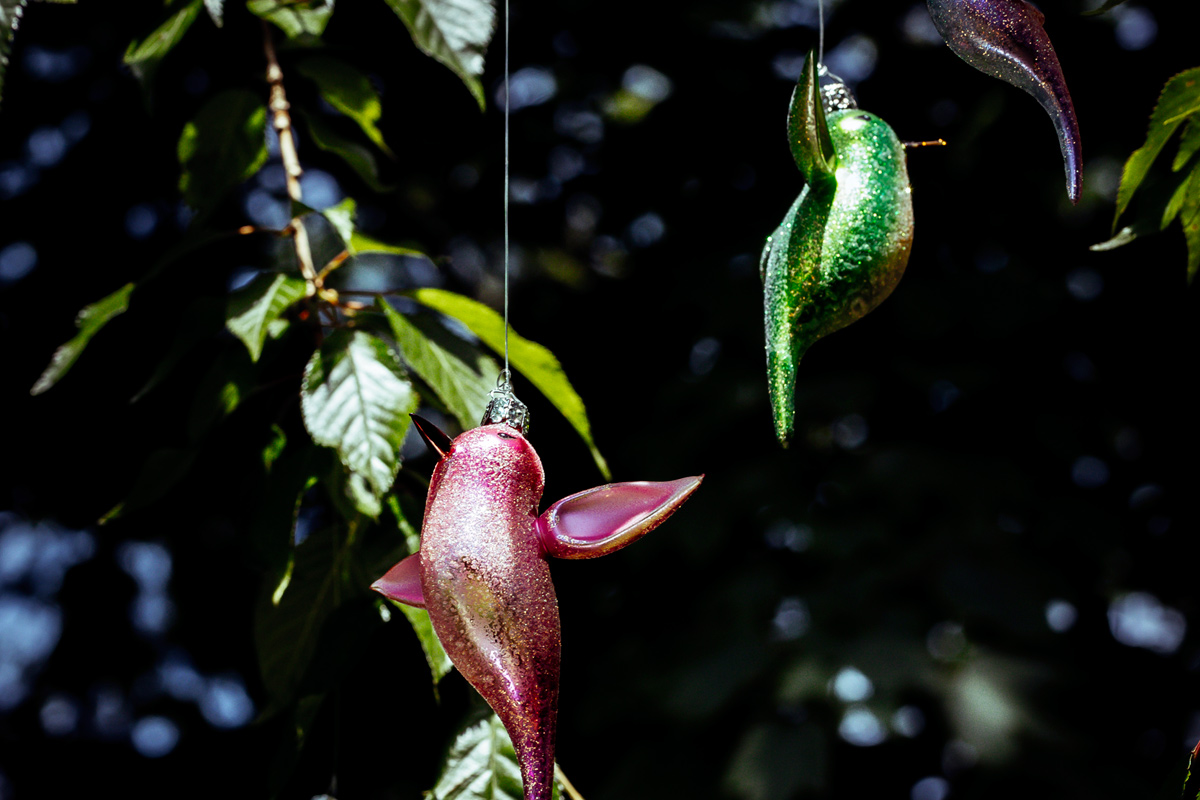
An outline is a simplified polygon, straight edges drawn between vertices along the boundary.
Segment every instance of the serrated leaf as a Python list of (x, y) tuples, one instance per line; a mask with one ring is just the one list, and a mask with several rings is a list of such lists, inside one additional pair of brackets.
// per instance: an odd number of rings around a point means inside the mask
[[(430, 794), (431, 800), (520, 800), (524, 797), (520, 771), (511, 739), (498, 718), (493, 714), (470, 725), (459, 733), (448, 752), (438, 779)], [(553, 800), (560, 800), (562, 791), (558, 781), (553, 782)]]
[(252, 361), (258, 362), (271, 325), (292, 305), (306, 296), (307, 284), (303, 279), (281, 273), (264, 273), (257, 276), (250, 284), (231, 295), (227, 303), (226, 328), (243, 342), (248, 350)]
[(833, 179), (836, 165), (836, 158), (829, 132), (820, 91), (815, 53), (810, 50), (791, 99), (787, 123), (788, 141), (796, 165), (809, 184), (826, 183)]
[(362, 130), (373, 143), (390, 156), (392, 152), (387, 146), (377, 125), (382, 113), (381, 102), (367, 75), (342, 60), (324, 56), (314, 56), (298, 61), (295, 66), (296, 70), (314, 82), (320, 95), (333, 107), (357, 123)]
[(400, 464), (399, 451), (410, 422), (409, 415), (418, 407), (418, 397), (397, 358), (384, 341), (364, 331), (343, 329), (332, 332), (314, 354), (306, 369), (302, 387), (301, 407), (306, 428), (316, 443), (336, 449), (342, 465), (361, 478), (377, 500), (389, 490)]
[[(530, 381), (563, 415), (586, 443), (605, 480), (612, 478), (605, 460), (594, 443), (584, 403), (572, 386), (556, 357), (546, 347), (521, 337), (509, 327), (509, 359), (512, 367)], [(422, 304), (461, 322), (486, 345), (502, 356), (505, 348), (505, 328), (503, 318), (490, 308), (474, 300), (452, 292), (436, 289), (420, 289), (406, 294)]]
[(252, 13), (276, 25), (291, 39), (303, 37), (318, 37), (322, 35), (334, 10), (334, 0), (311, 0), (307, 2), (303, 0), (249, 0), (247, 7)]
[(223, 4), (224, 0), (204, 0), (205, 7), (211, 19), (217, 27), (223, 27)]
[(141, 42), (131, 42), (124, 55), (124, 63), (129, 66), (139, 81), (145, 82), (153, 73), (163, 58), (178, 44), (199, 15), (202, 5), (201, 0), (192, 0), (169, 16), (167, 20)]
[(496, 363), (432, 320), (421, 320), (404, 317), (380, 297), (378, 304), (386, 316), (404, 360), (418, 376), (428, 384), (465, 429), (476, 426), (487, 405), (488, 392), (495, 387), (499, 369)]
[(1187, 262), (1187, 273), (1189, 284), (1200, 269), (1200, 165), (1193, 172), (1180, 211), (1179, 217), (1186, 241), (1188, 257)]
[(378, 163), (374, 152), (366, 146), (345, 137), (338, 133), (321, 116), (308, 114), (298, 111), (307, 126), (311, 139), (318, 147), (339, 157), (373, 190), (380, 193), (393, 191), (395, 186), (383, 183), (380, 177)]
[(237, 89), (220, 92), (208, 101), (193, 120), (185, 125), (178, 144), (178, 157), (182, 170), (179, 186), (185, 203), (202, 213), (210, 210), (225, 192), (254, 175), (265, 163), (268, 156), (265, 134), (267, 108), (260, 98), (251, 91)]
[(1131, 154), (1124, 167), (1118, 191), (1115, 216), (1113, 226), (1115, 231), (1118, 222), (1157, 157), (1167, 142), (1183, 122), (1192, 114), (1200, 112), (1200, 66), (1180, 73), (1168, 80), (1164, 86), (1155, 109), (1152, 113), (1145, 143)]
[(406, 25), (415, 43), (421, 50), (444, 64), (462, 79), (483, 110), (485, 106), (484, 92), (480, 80), (484, 67), (484, 56), (495, 27), (495, 9), (492, 0), (387, 0), (388, 4)]
[(130, 297), (134, 289), (134, 283), (129, 283), (106, 297), (82, 309), (77, 316), (76, 323), (79, 332), (55, 351), (49, 364), (30, 390), (31, 395), (38, 395), (49, 389), (67, 373), (95, 335), (110, 321), (127, 310)]

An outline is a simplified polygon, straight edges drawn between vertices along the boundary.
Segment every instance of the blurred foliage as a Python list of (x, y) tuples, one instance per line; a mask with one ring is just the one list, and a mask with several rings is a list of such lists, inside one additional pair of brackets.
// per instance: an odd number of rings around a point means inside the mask
[[(1179, 795), (1180, 763), (1198, 736), (1192, 409), (1187, 380), (1196, 298), (1181, 285), (1176, 237), (1147, 237), (1118, 253), (1088, 253), (1118, 215), (1150, 209), (1156, 231), (1171, 207), (1186, 225), (1196, 164), (1183, 84), (1162, 95), (1156, 154), (1181, 130), (1170, 175), (1122, 180), (1121, 163), (1146, 138), (1144, 108), (1162, 76), (1194, 73), (1193, 28), (1182, 5), (1156, 5), (1157, 41), (1138, 52), (1120, 48), (1113, 32), (1125, 4), (1092, 18), (1071, 0), (1043, 3), (1079, 111), (1089, 158), (1080, 207), (1062, 202), (1059, 156), (1035, 103), (963, 66), (929, 36), (923, 3), (887, 9), (859, 0), (828, 3), (827, 60), (906, 139), (946, 138), (950, 146), (909, 152), (917, 231), (907, 276), (879, 310), (805, 358), (792, 450), (774, 444), (762, 365), (762, 294), (754, 260), (782, 205), (801, 189), (786, 143), (786, 108), (805, 52), (816, 44), (816, 5), (806, 0), (661, 6), (609, 1), (514, 8), (514, 83), (504, 98), (490, 3), (138, 0), (121, 9), (1, 2), (0, 188), (8, 224), (0, 248), (0, 327), (14, 343), (2, 400), (11, 414), (2, 507), (47, 529), (53, 519), (94, 535), (96, 554), (76, 560), (53, 591), (34, 580), (37, 558), (18, 556), (15, 517), (0, 517), (0, 642), (20, 600), (61, 609), (62, 634), (51, 656), (12, 675), (13, 649), (0, 653), (0, 794), (66, 796), (119, 780), (129, 797), (157, 797), (168, 784), (200, 795), (237, 790), (261, 796), (414, 797), (477, 784), (513, 793), (501, 733), (449, 666), (422, 612), (383, 604), (365, 587), (414, 547), (432, 459), (405, 425), (412, 407), (450, 429), (472, 426), (500, 369), (502, 117), (484, 101), (499, 96), (513, 109), (513, 307), (512, 358), (554, 499), (593, 484), (597, 466), (621, 479), (707, 473), (705, 486), (668, 525), (614, 560), (553, 565), (565, 627), (559, 759), (588, 799), (654, 797), (792, 798), (858, 796), (1001, 798), (1035, 784), (1064, 797)], [(154, 633), (136, 627), (139, 590), (120, 560), (128, 543), (158, 543), (170, 553), (171, 622)], [(252, 724), (218, 726), (201, 700), (166, 689), (183, 651), (203, 676), (241, 675), (256, 713)], [(172, 749), (153, 757), (130, 746), (140, 723), (166, 719), (180, 732)], [(60, 700), (77, 710), (69, 733), (51, 723)], [(37, 261), (19, 276), (11, 248), (25, 242)]]
[(1123, 229), (1107, 242), (1092, 247), (1096, 250), (1105, 250), (1128, 243), (1147, 231), (1164, 230), (1178, 217), (1187, 245), (1187, 275), (1190, 282), (1200, 268), (1200, 158), (1196, 158), (1200, 145), (1200, 67), (1179, 73), (1167, 81), (1151, 116), (1146, 142), (1131, 155), (1125, 165), (1117, 197), (1114, 231), (1163, 149), (1177, 131), (1181, 130), (1177, 151), (1170, 168), (1172, 176), (1159, 178), (1171, 187), (1164, 201), (1150, 206), (1147, 217)]

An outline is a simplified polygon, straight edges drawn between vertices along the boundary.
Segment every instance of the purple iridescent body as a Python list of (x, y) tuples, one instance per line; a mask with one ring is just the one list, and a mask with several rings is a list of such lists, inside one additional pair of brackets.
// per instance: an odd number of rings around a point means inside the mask
[(554, 504), (538, 517), (545, 476), (539, 457), (520, 431), (505, 424), (489, 424), (463, 433), (452, 442), (427, 422), (418, 421), (418, 429), (442, 456), (432, 475), (424, 516), (420, 552), (401, 561), (371, 587), (395, 601), (427, 608), (433, 627), (452, 662), (495, 711), (511, 736), (521, 769), (526, 800), (551, 799), (560, 665), (560, 626), (556, 596), (545, 557), (589, 558), (609, 553), (643, 536), (672, 514), (701, 482), (699, 476), (670, 482), (613, 484), (581, 492)]
[(1035, 97), (1049, 115), (1056, 129), (1066, 173), (1068, 195), (1073, 202), (1078, 202), (1081, 189), (1082, 158), (1078, 124), (1073, 105), (1058, 58), (1043, 25), (1045, 16), (1026, 0), (927, 0), (932, 19), (942, 37), (954, 53), (978, 70), (1018, 87)]

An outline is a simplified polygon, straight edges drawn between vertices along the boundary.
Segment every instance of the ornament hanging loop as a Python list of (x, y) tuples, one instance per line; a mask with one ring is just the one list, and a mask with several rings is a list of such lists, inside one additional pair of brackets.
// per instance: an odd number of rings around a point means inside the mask
[(516, 397), (512, 389), (510, 371), (506, 368), (498, 375), (496, 387), (488, 393), (488, 404), (480, 425), (503, 423), (525, 434), (529, 426), (529, 414), (528, 407)]
[(817, 69), (818, 78), (821, 83), (820, 92), (823, 109), (827, 114), (837, 111), (858, 108), (857, 100), (849, 87), (841, 77), (831, 72), (824, 63), (819, 63)]

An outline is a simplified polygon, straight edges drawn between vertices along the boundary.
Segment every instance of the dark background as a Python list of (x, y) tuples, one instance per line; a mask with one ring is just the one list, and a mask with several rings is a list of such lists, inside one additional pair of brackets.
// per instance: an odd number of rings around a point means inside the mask
[[(923, 5), (845, 0), (827, 11), (826, 61), (856, 75), (859, 104), (888, 120), (902, 140), (947, 139), (948, 147), (908, 151), (917, 230), (907, 273), (892, 297), (864, 320), (814, 346), (799, 369), (796, 442), (785, 452), (772, 439), (762, 340), (758, 251), (803, 185), (783, 139), (787, 103), (804, 52), (817, 44), (812, 3), (660, 3), (576, 0), (514, 7), (511, 65), (554, 75), (555, 95), (512, 115), (513, 182), (535, 198), (512, 206), (514, 327), (556, 352), (583, 399), (616, 481), (707, 474), (703, 487), (672, 521), (635, 547), (599, 561), (554, 563), (565, 637), (558, 760), (588, 800), (611, 798), (1006, 797), (1019, 790), (1070, 798), (1173, 796), (1185, 755), (1200, 737), (1193, 448), (1195, 304), (1178, 227), (1115, 252), (1087, 250), (1109, 236), (1117, 181), (1167, 77), (1198, 64), (1196, 8), (1173, 1), (1084, 18), (1077, 2), (1042, 3), (1078, 112), (1085, 158), (1084, 198), (1070, 206), (1052, 127), (1033, 99), (968, 67), (928, 35)], [(0, 686), (0, 799), (117, 791), (126, 796), (266, 796), (282, 723), (246, 724), (265, 703), (251, 636), (260, 572), (242, 542), (257, 498), (244, 474), (266, 411), (242, 408), (211, 436), (184, 484), (155, 505), (101, 528), (94, 521), (126, 495), (149, 452), (182, 443), (191, 394), (212, 360), (203, 347), (136, 405), (129, 402), (167, 350), (188, 300), (222, 293), (230, 275), (257, 256), (234, 247), (172, 265), (154, 301), (110, 324), (62, 383), (36, 399), (27, 393), (82, 307), (141, 275), (179, 239), (176, 139), (205, 96), (230, 85), (264, 90), (259, 26), (234, 2), (222, 31), (203, 17), (156, 77), (151, 104), (119, 60), (128, 41), (158, 24), (160, 3), (31, 5), (19, 31), (0, 109), (1, 249), (23, 241), (37, 252), (33, 271), (0, 285), (6, 419), (0, 509), (0, 635), (43, 647)], [(386, 4), (340, 2), (324, 40), (373, 75), (384, 96), (383, 131), (398, 156), (384, 174), (399, 190), (374, 196), (338, 163), (300, 140), (305, 166), (335, 175), (375, 235), (449, 256), (430, 280), (497, 304), (501, 233), (502, 117), (492, 102), (483, 116), (455, 76), (418, 52)], [(416, 797), (433, 783), (442, 751), (472, 700), (460, 676), (446, 678), (436, 704), (417, 642), (400, 621), (373, 630), (323, 713), (284, 796), (307, 797), (336, 787), (338, 797)], [(602, 482), (578, 438), (533, 388), (517, 383), (534, 416), (531, 437), (548, 469), (547, 502)], [(630, 66), (647, 65), (670, 79), (671, 94), (633, 123), (605, 114)], [(136, 627), (138, 552), (150, 560), (171, 623)], [(165, 719), (180, 736), (171, 751), (151, 759), (130, 744), (145, 718)], [(217, 216), (214, 227), (243, 225), (246, 188)], [(165, 675), (183, 662), (198, 676), (194, 698)], [(498, 42), (484, 76), (490, 100), (501, 78)], [(853, 44), (876, 51), (872, 69), (846, 57)], [(433, 463), (422, 454), (404, 467), (426, 477)], [(272, 389), (286, 402), (299, 370)]]

